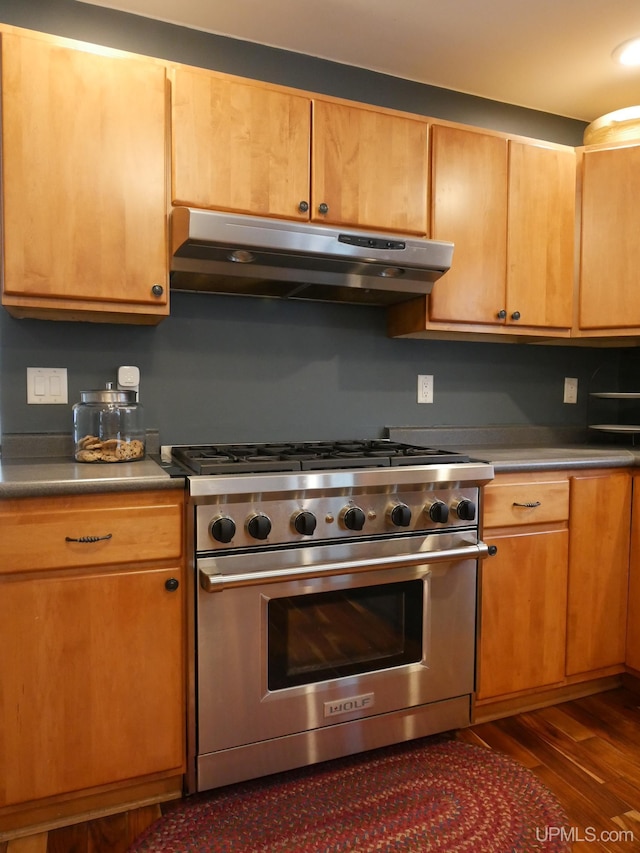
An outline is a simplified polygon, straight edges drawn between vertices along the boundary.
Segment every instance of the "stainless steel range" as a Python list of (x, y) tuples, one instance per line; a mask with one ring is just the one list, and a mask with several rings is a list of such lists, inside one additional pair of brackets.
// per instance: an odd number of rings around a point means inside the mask
[(477, 564), (490, 551), (478, 536), (479, 487), (493, 478), (493, 466), (456, 454), (380, 440), (172, 448), (174, 463), (187, 470), (193, 564), (191, 646), (188, 791), (194, 792), (467, 725), (474, 682)]

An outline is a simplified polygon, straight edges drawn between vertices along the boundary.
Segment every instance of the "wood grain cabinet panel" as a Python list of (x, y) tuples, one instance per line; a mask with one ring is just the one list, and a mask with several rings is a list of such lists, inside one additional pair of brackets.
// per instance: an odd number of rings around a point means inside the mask
[(183, 508), (172, 490), (152, 492), (134, 492), (122, 494), (116, 503), (109, 494), (65, 497), (24, 499), (0, 502), (0, 539), (2, 543), (2, 559), (0, 574), (63, 568), (114, 565), (128, 563), (132, 560), (179, 559), (183, 548)]
[[(72, 813), (76, 801), (83, 809), (117, 808), (118, 802), (131, 803), (131, 791), (154, 785), (155, 797), (163, 780), (179, 780), (185, 769), (185, 622), (183, 522), (184, 498), (182, 490), (21, 499), (0, 501), (0, 540), (2, 544), (2, 572), (0, 576), (0, 624), (3, 630), (0, 668), (0, 828), (10, 829)], [(68, 532), (86, 535), (113, 531), (113, 540), (78, 543), (59, 541)]]
[(255, 215), (425, 235), (427, 227), (428, 151), (428, 125), (425, 119), (346, 102), (326, 100), (279, 87), (179, 65), (173, 69), (172, 148), (172, 204)]
[[(423, 119), (405, 117), (374, 109), (330, 102), (315, 99), (313, 104), (312, 173), (312, 220), (332, 224), (424, 235), (427, 230), (428, 196), (428, 123)], [(320, 212), (320, 204), (326, 204), (327, 213)]]
[(3, 696), (0, 717), (0, 807), (114, 783), (159, 772), (183, 771), (182, 621), (182, 597), (180, 589), (172, 593), (164, 587), (169, 579), (183, 580), (180, 568), (137, 571), (132, 562), (131, 569), (105, 574), (48, 575), (37, 580), (4, 577), (0, 584), (0, 622), (3, 626), (3, 650), (0, 667)]
[(585, 473), (571, 477), (571, 504), (567, 652), (567, 674), (572, 675), (624, 663), (625, 658), (630, 540), (631, 497), (631, 475), (625, 472), (602, 474)]
[(509, 174), (506, 302), (506, 323), (545, 329), (570, 329), (573, 320), (576, 166), (575, 150), (567, 148), (552, 148), (509, 140)]
[(608, 149), (585, 150), (582, 157), (582, 205), (579, 327), (583, 330), (606, 330), (614, 334), (617, 329), (621, 335), (633, 327), (637, 335), (640, 324), (640, 297), (637, 285), (638, 271), (640, 267), (640, 244), (638, 240), (640, 229), (640, 144)]
[(480, 702), (562, 683), (565, 673), (566, 619), (568, 556), (569, 478), (562, 473), (545, 472), (536, 474), (499, 474), (483, 491), (483, 538), (490, 544), (497, 546), (497, 554), (483, 562), (480, 569), (480, 604), (476, 696)]
[(126, 55), (102, 55), (45, 37), (2, 33), (3, 304), (15, 316), (157, 324), (168, 312), (167, 194), (166, 190), (167, 106), (166, 70), (158, 63)]
[(538, 531), (534, 529), (507, 535), (486, 534), (487, 540), (498, 547), (498, 554), (483, 563), (481, 571), (481, 604), (477, 696), (479, 700), (560, 683), (564, 677), (566, 626), (568, 530)]
[(173, 71), (172, 126), (172, 200), (174, 205), (183, 205), (274, 217), (308, 219), (308, 212), (299, 209), (300, 201), (309, 204), (310, 164), (311, 102), (309, 97), (297, 95), (261, 84), (187, 67), (178, 67)]
[(506, 306), (505, 284), (507, 221), (508, 148), (507, 139), (455, 127), (434, 125), (432, 129), (432, 155), (431, 236), (435, 239), (452, 241), (455, 247), (451, 269), (435, 286), (429, 298), (429, 318), (433, 321), (502, 324), (497, 313)]
[(477, 700), (485, 713), (507, 699), (511, 711), (545, 688), (565, 688), (616, 675), (624, 670), (626, 646), (628, 666), (640, 668), (640, 630), (631, 618), (627, 629), (627, 603), (631, 617), (640, 585), (632, 567), (630, 601), (628, 596), (631, 514), (632, 475), (623, 469), (586, 470), (582, 471), (500, 474), (484, 489), (483, 518), (485, 542), (497, 545), (497, 555), (484, 561), (480, 569), (480, 619), (478, 649)]
[(569, 482), (567, 478), (560, 478), (556, 481), (539, 482), (533, 477), (531, 482), (519, 480), (503, 482), (499, 479), (485, 488), (483, 518), (485, 527), (516, 526), (566, 520), (569, 516)]
[(437, 239), (454, 241), (453, 267), (436, 283), (430, 296), (389, 307), (388, 327), (390, 336), (426, 336), (429, 332), (454, 336), (476, 335), (569, 337), (573, 321), (576, 167), (576, 150), (564, 146), (524, 141), (462, 127), (433, 124), (432, 132), (431, 235)]
[(632, 498), (631, 544), (630, 552), (627, 629), (626, 642), (626, 665), (640, 673), (640, 475), (633, 475)]

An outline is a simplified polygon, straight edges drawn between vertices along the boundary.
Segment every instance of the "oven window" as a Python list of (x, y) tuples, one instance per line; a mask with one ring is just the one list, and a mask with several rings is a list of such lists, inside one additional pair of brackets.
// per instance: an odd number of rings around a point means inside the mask
[(273, 599), (268, 602), (268, 689), (274, 690), (368, 672), (418, 662), (422, 659), (423, 605), (424, 586), (421, 579), (381, 585)]

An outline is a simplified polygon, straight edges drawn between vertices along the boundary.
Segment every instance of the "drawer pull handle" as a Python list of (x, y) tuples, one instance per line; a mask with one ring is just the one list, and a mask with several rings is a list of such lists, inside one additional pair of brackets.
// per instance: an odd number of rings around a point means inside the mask
[(65, 537), (66, 542), (93, 543), (100, 541), (112, 539), (112, 534), (110, 533), (103, 536), (85, 536), (78, 538)]
[(537, 507), (541, 505), (541, 501), (536, 501), (534, 502), (527, 502), (525, 503), (513, 502), (513, 506), (520, 507), (529, 508), (533, 508)]

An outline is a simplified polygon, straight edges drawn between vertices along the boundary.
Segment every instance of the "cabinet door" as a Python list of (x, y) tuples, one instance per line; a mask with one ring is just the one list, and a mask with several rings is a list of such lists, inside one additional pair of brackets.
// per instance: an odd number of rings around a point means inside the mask
[(41, 576), (35, 580), (6, 575), (0, 582), (0, 623), (3, 627), (0, 667), (0, 806), (19, 803), (169, 770), (183, 772), (183, 764), (182, 587), (172, 592), (164, 587), (167, 580), (181, 577), (177, 569)]
[(196, 69), (177, 68), (173, 82), (172, 156), (172, 204), (286, 218), (308, 219), (309, 213), (298, 208), (301, 202), (309, 203), (310, 125), (311, 107), (309, 98)]
[(567, 645), (567, 676), (624, 663), (625, 655), (630, 535), (631, 491), (631, 476), (622, 472), (614, 474), (582, 475), (571, 478), (570, 545)]
[(436, 321), (503, 324), (505, 320), (497, 315), (506, 308), (507, 163), (507, 140), (481, 133), (443, 126), (434, 126), (432, 140), (432, 235), (435, 239), (450, 240), (455, 244), (452, 266), (440, 283), (436, 284), (429, 298), (430, 319)]
[(628, 666), (640, 672), (640, 476), (633, 476), (633, 485), (630, 562), (629, 573), (628, 615), (627, 624), (626, 653), (626, 662)]
[[(425, 120), (407, 118), (375, 110), (315, 100), (313, 106), (312, 220), (355, 227), (387, 230), (424, 235), (427, 229), (428, 143), (428, 126)], [(326, 214), (319, 210), (321, 203), (327, 206)]]
[(580, 329), (640, 328), (640, 291), (637, 286), (638, 270), (640, 266), (640, 243), (637, 238), (640, 231), (640, 145), (620, 148), (585, 151), (583, 157), (581, 260), (579, 323)]
[(541, 532), (525, 530), (521, 533), (495, 536), (489, 530), (485, 534), (486, 540), (498, 546), (498, 553), (481, 566), (481, 602), (477, 697), (483, 699), (554, 684), (564, 678), (566, 619), (568, 530), (561, 530)]
[(100, 310), (148, 317), (139, 322), (155, 322), (167, 313), (168, 268), (166, 222), (166, 75), (161, 65), (135, 58), (99, 55), (41, 39), (2, 34), (2, 167), (4, 218), (4, 304), (20, 316), (40, 316), (27, 308), (82, 310), (84, 320)]
[(543, 328), (562, 327), (569, 329), (572, 325), (575, 209), (575, 153), (573, 149), (556, 149), (509, 141), (509, 170), (506, 322)]

